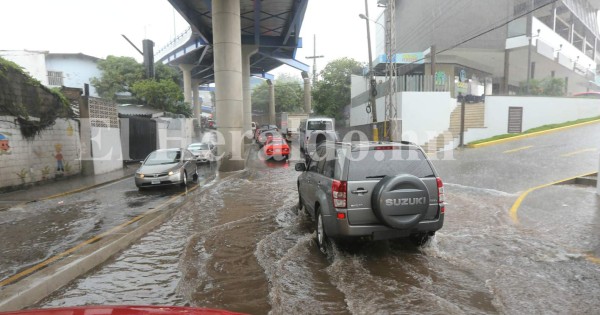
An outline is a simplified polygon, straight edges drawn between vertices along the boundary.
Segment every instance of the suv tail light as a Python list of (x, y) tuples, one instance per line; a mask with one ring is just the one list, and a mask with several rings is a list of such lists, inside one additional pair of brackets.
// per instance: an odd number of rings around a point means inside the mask
[(440, 211), (443, 215), (445, 212), (445, 197), (442, 179), (438, 177), (436, 178), (438, 190), (438, 202), (440, 210)]
[(345, 181), (333, 180), (332, 186), (332, 190), (333, 204), (335, 208), (346, 208), (347, 202), (347, 182)]

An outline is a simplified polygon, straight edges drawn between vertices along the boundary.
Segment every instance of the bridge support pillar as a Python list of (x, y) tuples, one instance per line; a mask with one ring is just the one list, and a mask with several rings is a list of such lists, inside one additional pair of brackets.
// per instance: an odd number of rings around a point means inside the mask
[(243, 90), (243, 109), (244, 113), (243, 126), (243, 131), (246, 132), (251, 131), (252, 113), (251, 93), (250, 78), (251, 74), (250, 63), (250, 57), (258, 51), (258, 47), (254, 45), (243, 45), (242, 48), (242, 68)]
[(275, 95), (274, 84), (271, 80), (267, 80), (267, 81), (269, 88), (269, 116), (269, 124), (275, 125), (276, 124), (275, 103)]
[(193, 104), (192, 111), (194, 118), (196, 118), (198, 122), (199, 125), (200, 123), (201, 111), (201, 104), (199, 98), (199, 85), (200, 81), (196, 79), (192, 79), (191, 83), (192, 91)]
[(218, 152), (221, 156), (220, 171), (233, 171), (245, 169), (244, 148), (242, 144), (243, 118), (244, 114), (243, 107), (242, 63), (241, 40), (240, 0), (212, 0), (212, 14), (215, 86), (215, 100), (218, 111), (218, 119), (217, 124), (219, 133)]
[(599, 159), (599, 165), (597, 177), (596, 176), (597, 182), (597, 193), (600, 197), (600, 157)]
[(184, 101), (189, 104), (192, 104), (192, 81), (191, 70), (193, 69), (194, 65), (188, 64), (180, 64), (179, 67), (181, 70), (183, 74), (184, 97)]

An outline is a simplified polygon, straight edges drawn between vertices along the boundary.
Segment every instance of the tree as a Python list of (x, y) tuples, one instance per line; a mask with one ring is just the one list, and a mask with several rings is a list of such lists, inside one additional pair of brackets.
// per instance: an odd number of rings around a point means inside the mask
[(135, 98), (151, 107), (169, 112), (191, 116), (191, 109), (189, 104), (183, 104), (183, 96), (181, 87), (182, 83), (182, 76), (180, 71), (175, 68), (160, 63), (155, 66), (155, 79), (145, 79), (145, 72), (143, 64), (139, 63), (134, 59), (130, 57), (124, 57), (108, 56), (106, 60), (102, 60), (98, 62), (98, 67), (102, 72), (101, 78), (92, 78), (91, 83), (96, 89), (101, 97), (116, 100), (117, 98), (117, 93), (129, 93)]
[(555, 96), (563, 96), (565, 93), (565, 80), (560, 78), (546, 78), (541, 80), (531, 79), (529, 82), (529, 93), (527, 93), (527, 81), (520, 82), (520, 86), (519, 95), (532, 95)]
[(172, 80), (168, 79), (163, 79), (159, 81), (153, 80), (143, 80), (135, 82), (131, 88), (131, 92), (137, 97), (144, 101), (149, 106), (158, 109), (188, 116), (191, 116), (191, 109), (189, 104), (182, 103), (183, 99), (183, 95), (180, 86)]
[[(275, 112), (298, 112), (302, 111), (303, 105), (303, 89), (300, 80), (286, 74), (282, 74), (274, 81), (275, 103)], [(263, 82), (254, 89), (252, 93), (252, 102), (253, 110), (260, 111), (266, 113), (269, 109), (269, 87), (267, 82)]]
[(130, 92), (130, 87), (136, 82), (144, 79), (144, 68), (142, 64), (137, 62), (134, 58), (126, 57), (108, 56), (106, 60), (102, 60), (98, 61), (98, 67), (102, 72), (101, 78), (92, 78), (90, 81), (98, 93), (103, 98), (115, 100), (117, 93)]
[(312, 95), (313, 97), (313, 109), (317, 114), (338, 119), (343, 119), (343, 108), (351, 102), (350, 92), (351, 78), (351, 74), (362, 75), (363, 65), (354, 59), (345, 57), (329, 62), (320, 73), (322, 79), (314, 84)]
[(176, 67), (169, 66), (162, 63), (158, 63), (155, 67), (155, 79), (158, 80), (168, 79), (174, 81), (179, 87), (183, 86), (182, 73), (180, 69)]

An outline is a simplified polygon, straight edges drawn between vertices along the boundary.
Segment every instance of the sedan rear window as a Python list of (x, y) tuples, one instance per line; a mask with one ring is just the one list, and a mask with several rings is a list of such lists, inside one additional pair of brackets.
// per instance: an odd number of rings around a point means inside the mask
[(202, 144), (197, 144), (191, 145), (187, 148), (190, 150), (208, 150), (209, 148), (208, 144), (204, 143), (200, 143)]

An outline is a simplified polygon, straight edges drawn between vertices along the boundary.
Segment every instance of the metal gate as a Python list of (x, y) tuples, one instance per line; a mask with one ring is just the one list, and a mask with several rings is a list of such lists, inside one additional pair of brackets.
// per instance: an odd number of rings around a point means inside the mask
[(157, 131), (156, 122), (148, 118), (134, 117), (129, 117), (129, 155), (131, 160), (144, 160), (148, 154), (156, 149), (157, 145)]
[(510, 133), (521, 133), (522, 131), (523, 109), (523, 107), (509, 107), (508, 118), (508, 128), (507, 132)]

